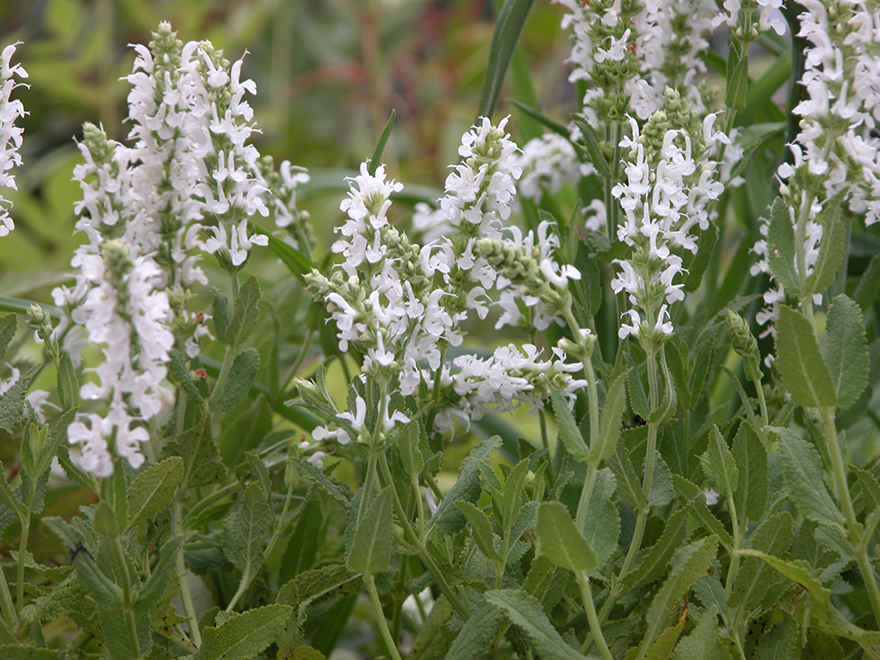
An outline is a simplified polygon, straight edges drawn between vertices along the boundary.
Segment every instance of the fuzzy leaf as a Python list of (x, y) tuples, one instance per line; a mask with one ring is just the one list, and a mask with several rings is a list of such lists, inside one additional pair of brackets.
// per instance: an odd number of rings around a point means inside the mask
[(17, 316), (14, 314), (8, 314), (0, 318), (0, 359), (4, 358), (9, 345), (14, 337), (17, 330)]
[(70, 355), (67, 351), (62, 351), (60, 356), (56, 379), (61, 407), (66, 410), (74, 408), (78, 406), (80, 401), (79, 397), (80, 385)]
[[(729, 603), (732, 609), (739, 609), (742, 613), (741, 620), (748, 620), (752, 614), (758, 610), (765, 594), (774, 581), (773, 569), (756, 559), (744, 558), (733, 585)], [(746, 544), (748, 548), (777, 556), (784, 555), (788, 550), (793, 537), (793, 519), (788, 512), (782, 510), (764, 521), (751, 533)]]
[(4, 644), (0, 646), (0, 657), (4, 660), (62, 660), (65, 656), (62, 651), (54, 649), (40, 648), (31, 646)]
[(321, 488), (341, 505), (347, 508), (352, 499), (352, 494), (344, 485), (332, 480), (327, 476), (316, 466), (301, 459), (294, 457), (289, 457), (289, 461), (295, 466), (298, 471), (309, 479), (317, 483)]
[(234, 615), (221, 625), (214, 627), (208, 627), (202, 630), (203, 644), (191, 658), (195, 660), (251, 660), (274, 642), (292, 613), (292, 607), (284, 605), (273, 604)]
[(544, 660), (587, 660), (584, 656), (570, 647), (561, 637), (543, 610), (539, 600), (520, 590), (504, 589), (489, 591), (485, 595), (487, 601), (504, 612), (510, 620), (524, 631), (538, 655)]
[(753, 660), (788, 660), (791, 656), (798, 638), (799, 628), (797, 621), (793, 616), (784, 610), (780, 609), (781, 619), (762, 635), (753, 654)]
[(165, 459), (151, 466), (139, 475), (130, 485), (127, 494), (129, 514), (129, 528), (157, 514), (170, 504), (185, 472), (182, 458), (174, 456)]
[(608, 467), (598, 471), (593, 491), (590, 498), (590, 504), (585, 514), (583, 535), (595, 552), (597, 557), (597, 567), (603, 566), (618, 546), (618, 538), (620, 534), (620, 517), (617, 506), (613, 499), (616, 488), (614, 473)]
[(179, 456), (183, 459), (184, 475), (181, 484), (187, 488), (208, 484), (221, 480), (225, 477), (226, 471), (222, 463), (217, 446), (211, 436), (209, 425), (201, 424), (177, 436), (163, 448), (162, 457), (173, 456)]
[(845, 193), (839, 193), (827, 201), (818, 216), (818, 220), (822, 227), (821, 249), (806, 284), (807, 291), (802, 292), (804, 296), (824, 292), (834, 280), (842, 264), (847, 251), (848, 229), (848, 222), (841, 214), (840, 209)]
[(626, 405), (626, 392), (625, 388), (627, 377), (627, 371), (618, 376), (609, 388), (606, 398), (601, 411), (600, 432), (598, 446), (590, 449), (589, 461), (597, 463), (610, 457), (614, 452), (620, 437), (621, 429), (621, 418)]
[(522, 508), (522, 496), (531, 460), (525, 458), (515, 465), (510, 471), (504, 484), (502, 497), (500, 504), (502, 524), (506, 534), (513, 527)]
[(828, 311), (827, 322), (827, 362), (837, 394), (838, 407), (841, 411), (848, 409), (857, 401), (867, 385), (870, 366), (870, 359), (861, 310), (856, 303), (842, 293), (834, 299)]
[(232, 345), (239, 346), (251, 333), (259, 318), (259, 303), (261, 296), (260, 286), (257, 278), (251, 275), (240, 288), (234, 300), (234, 309), (227, 333), (227, 338)]
[(235, 356), (226, 381), (219, 397), (217, 404), (221, 410), (232, 410), (240, 404), (245, 401), (260, 367), (260, 356), (256, 349), (251, 347), (242, 351)]
[(352, 571), (373, 575), (389, 570), (393, 550), (392, 521), (392, 486), (388, 485), (382, 490), (362, 513), (356, 527), (347, 564)]
[(693, 483), (678, 475), (674, 475), (673, 478), (676, 491), (689, 501), (694, 514), (707, 530), (718, 536), (722, 544), (729, 549), (733, 547), (734, 543), (732, 536), (728, 533), (721, 522), (709, 509), (705, 502), (705, 497), (703, 491)]
[(718, 430), (717, 426), (713, 426), (709, 438), (707, 451), (701, 458), (703, 469), (707, 476), (721, 491), (727, 497), (733, 497), (737, 490), (739, 481), (739, 477), (735, 459), (725, 440)]
[(791, 499), (806, 518), (825, 525), (845, 525), (845, 518), (836, 506), (823, 481), (823, 471), (820, 457), (814, 446), (789, 429), (784, 429), (779, 436), (780, 453), (786, 490)]
[(597, 557), (587, 540), (582, 536), (564, 505), (559, 502), (545, 502), (540, 505), (536, 530), (537, 554), (545, 556), (558, 566), (574, 571), (590, 571), (597, 567)]
[(777, 325), (776, 349), (778, 358), (777, 364), (786, 389), (791, 394), (793, 402), (799, 405), (817, 408), (836, 405), (835, 389), (830, 372), (822, 357), (812, 325), (801, 313), (785, 305), (781, 305)]
[(460, 500), (455, 503), (458, 508), (467, 518), (470, 525), (470, 529), (472, 537), (483, 554), (488, 558), (499, 562), (502, 558), (496, 550), (494, 543), (495, 535), (492, 528), (492, 524), (487, 515), (480, 509), (471, 503), (465, 500)]
[(170, 359), (168, 369), (170, 375), (184, 390), (193, 400), (200, 403), (203, 398), (192, 377), (186, 363), (186, 358), (182, 352), (174, 349), (168, 352)]
[(742, 108), (746, 105), (749, 81), (748, 70), (748, 58), (746, 54), (741, 53), (737, 42), (732, 40), (727, 61), (725, 104), (728, 108), (734, 110)]
[(787, 293), (794, 297), (799, 298), (800, 281), (795, 268), (795, 243), (794, 230), (789, 209), (781, 197), (777, 197), (771, 208), (767, 239), (768, 247), (768, 263), (774, 278), (783, 285)]
[(559, 391), (554, 391), (551, 396), (558, 429), (559, 437), (566, 449), (575, 460), (582, 462), (587, 461), (590, 457), (590, 451), (581, 433), (577, 423), (568, 405), (567, 401)]
[(694, 630), (677, 645), (671, 660), (690, 660), (698, 658), (702, 660), (734, 660), (730, 649), (721, 639), (717, 618), (717, 612), (714, 607), (710, 607), (703, 614)]
[(464, 515), (453, 503), (458, 500), (465, 500), (472, 503), (476, 502), (482, 491), (480, 483), (480, 466), (501, 443), (501, 438), (497, 435), (480, 442), (471, 452), (461, 465), (456, 482), (446, 494), (431, 520), (431, 524), (435, 524), (444, 532), (448, 534), (454, 534), (463, 528), (467, 522)]
[(215, 334), (218, 340), (227, 345), (231, 345), (231, 337), (227, 335), (230, 322), (229, 307), (228, 297), (218, 289), (213, 289), (214, 299), (212, 310), (212, 316)]
[(263, 552), (268, 536), (274, 527), (275, 519), (262, 488), (257, 484), (253, 483), (245, 488), (238, 509), (226, 520), (226, 540), (224, 546), (224, 552), (230, 560), (249, 580), (255, 577), (264, 560)]
[(663, 576), (670, 561), (676, 552), (684, 543), (690, 535), (688, 528), (688, 522), (689, 506), (684, 506), (672, 514), (664, 526), (660, 538), (655, 545), (648, 549), (641, 562), (629, 573), (623, 577), (624, 583), (633, 588), (656, 580)]
[(472, 610), (471, 615), (465, 623), (446, 655), (444, 660), (472, 660), (479, 657), (481, 653), (487, 649), (497, 633), (504, 616), (500, 609), (486, 602), (482, 603)]
[(732, 453), (738, 469), (738, 485), (734, 499), (739, 516), (745, 516), (750, 520), (756, 521), (761, 519), (763, 515), (768, 493), (768, 472), (767, 453), (754, 427), (749, 422), (742, 422), (732, 443)]

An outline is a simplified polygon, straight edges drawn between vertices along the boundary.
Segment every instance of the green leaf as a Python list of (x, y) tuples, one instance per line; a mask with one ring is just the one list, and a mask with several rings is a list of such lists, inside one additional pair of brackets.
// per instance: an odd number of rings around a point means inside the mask
[(739, 477), (735, 459), (729, 447), (717, 427), (713, 425), (709, 438), (707, 451), (701, 458), (703, 469), (710, 481), (719, 488), (726, 497), (732, 498), (738, 489)]
[(707, 530), (718, 536), (722, 544), (729, 549), (734, 546), (733, 538), (726, 530), (720, 520), (714, 516), (705, 503), (705, 496), (701, 488), (679, 475), (673, 475), (674, 487), (684, 498), (688, 500), (694, 514)]
[(393, 548), (392, 523), (392, 486), (388, 485), (380, 492), (364, 511), (362, 506), (360, 519), (357, 524), (350, 553), (347, 560), (348, 567), (353, 571), (373, 575), (389, 570)]
[(545, 556), (558, 566), (573, 571), (593, 571), (597, 565), (597, 557), (589, 543), (580, 533), (565, 506), (559, 502), (544, 502), (539, 506), (536, 533), (537, 554)]
[(253, 482), (245, 488), (237, 510), (226, 520), (226, 537), (224, 545), (224, 552), (229, 559), (244, 575), (248, 581), (255, 577), (264, 560), (263, 551), (266, 544), (268, 535), (272, 532), (275, 522), (274, 516), (261, 487)]
[(749, 520), (756, 521), (762, 519), (768, 495), (768, 470), (767, 453), (755, 428), (749, 422), (742, 422), (732, 443), (732, 453), (738, 469), (738, 485), (734, 499), (739, 516), (746, 516)]
[(611, 170), (608, 160), (602, 151), (596, 135), (593, 129), (588, 122), (583, 116), (575, 115), (573, 118), (576, 125), (582, 134), (584, 145), (589, 161), (595, 168), (600, 177), (608, 180), (611, 176)]
[(187, 366), (185, 354), (173, 348), (169, 353), (170, 360), (168, 364), (168, 370), (171, 378), (179, 384), (187, 394), (196, 402), (201, 403), (203, 398), (193, 379)]
[(176, 566), (176, 558), (186, 540), (185, 535), (166, 540), (160, 551), (159, 559), (143, 586), (138, 592), (138, 598), (134, 605), (136, 609), (147, 611), (160, 601), (168, 587), (169, 581), (173, 579)]
[(856, 303), (842, 293), (834, 299), (828, 311), (827, 322), (827, 362), (837, 394), (838, 408), (844, 410), (850, 408), (858, 399), (868, 384), (868, 378), (870, 367), (870, 358), (861, 310)]
[(231, 345), (239, 346), (251, 333), (259, 317), (259, 304), (261, 292), (259, 283), (255, 276), (250, 276), (239, 289), (235, 297), (233, 315), (227, 333), (227, 338)]
[(459, 500), (465, 500), (472, 503), (476, 502), (482, 491), (480, 480), (480, 465), (486, 461), (491, 453), (501, 444), (501, 438), (497, 435), (480, 442), (470, 453), (461, 465), (456, 482), (446, 494), (434, 515), (431, 519), (430, 524), (436, 524), (444, 533), (453, 534), (464, 528), (466, 520), (464, 515), (453, 503)]
[(15, 645), (0, 645), (0, 657), (4, 660), (61, 660), (65, 657), (62, 651), (54, 649), (39, 648), (31, 646)]
[(747, 54), (741, 53), (741, 47), (737, 41), (731, 40), (728, 54), (725, 97), (725, 104), (731, 111), (745, 107), (749, 83), (748, 68), (748, 59)]
[(471, 534), (480, 550), (486, 557), (494, 561), (501, 561), (502, 558), (496, 549), (494, 543), (495, 535), (492, 528), (492, 524), (487, 515), (480, 509), (471, 503), (465, 500), (456, 501), (456, 506), (467, 518), (470, 525)]
[[(315, 265), (308, 256), (298, 250), (276, 236), (267, 231), (255, 223), (249, 221), (248, 225), (250, 230), (267, 237), (268, 242), (268, 246), (289, 270), (301, 283), (305, 284), (305, 275), (311, 272), (315, 267)], [(345, 188), (347, 191), (347, 184)]]
[(501, 89), (515, 46), (532, 4), (533, 0), (506, 0), (499, 12), (491, 41), (485, 81), (480, 104), (479, 117), (491, 117), (495, 108)]
[(853, 297), (860, 309), (864, 310), (870, 308), (880, 291), (880, 254), (875, 254), (871, 259), (868, 266), (860, 277), (859, 282), (854, 292)]
[(410, 475), (419, 475), (422, 471), (424, 467), (424, 455), (422, 454), (421, 445), (424, 433), (424, 428), (419, 420), (417, 420), (406, 425), (398, 439), (397, 445), (405, 471)]
[(641, 562), (627, 574), (623, 578), (624, 583), (633, 588), (652, 582), (663, 576), (670, 561), (689, 537), (688, 522), (689, 506), (684, 506), (673, 513), (668, 519), (656, 544), (647, 550)]
[(564, 396), (558, 391), (554, 391), (551, 395), (558, 428), (559, 437), (568, 452), (577, 461), (586, 462), (590, 457), (590, 452)]
[(798, 638), (799, 628), (797, 621), (793, 616), (784, 610), (780, 609), (781, 620), (777, 621), (771, 628), (762, 634), (753, 655), (753, 660), (788, 660), (791, 656)]
[(641, 481), (637, 474), (630, 458), (625, 448), (620, 443), (614, 454), (608, 459), (607, 464), (614, 473), (619, 486), (618, 493), (627, 504), (636, 509), (645, 507), (649, 504), (643, 490)]
[(444, 660), (472, 660), (479, 657), (489, 646), (498, 632), (504, 616), (498, 608), (484, 601), (474, 608), (446, 655)]
[(203, 644), (192, 657), (192, 660), (251, 660), (274, 642), (292, 613), (292, 607), (284, 605), (273, 604), (234, 615), (221, 625), (216, 627), (207, 627), (202, 630)]
[(598, 446), (591, 448), (589, 458), (591, 462), (597, 463), (608, 458), (615, 452), (621, 431), (621, 418), (626, 406), (626, 390), (627, 372), (622, 372), (614, 381), (609, 388), (601, 412), (600, 433)]
[[(745, 557), (735, 578), (729, 601), (730, 608), (739, 610), (738, 620), (747, 621), (759, 610), (765, 595), (773, 585), (774, 581), (773, 569), (757, 559)], [(784, 555), (788, 550), (793, 537), (793, 518), (786, 510), (777, 513), (763, 521), (749, 536), (746, 547), (777, 556)]]
[(487, 601), (504, 612), (510, 620), (524, 631), (539, 656), (544, 660), (587, 660), (584, 656), (570, 647), (563, 639), (554, 627), (537, 599), (521, 590), (504, 589), (489, 591), (485, 595)]
[(183, 459), (184, 475), (181, 483), (182, 487), (187, 488), (214, 483), (221, 480), (225, 477), (226, 471), (222, 463), (217, 446), (211, 436), (209, 425), (201, 424), (177, 436), (166, 444), (162, 452), (162, 457), (173, 456), (179, 456)]
[(791, 394), (793, 402), (799, 405), (816, 408), (836, 405), (835, 389), (830, 372), (822, 357), (812, 324), (800, 312), (781, 304), (777, 324), (776, 350), (778, 358), (777, 363), (786, 390)]
[(69, 353), (62, 350), (59, 360), (56, 380), (61, 407), (66, 410), (74, 408), (78, 406), (80, 401), (79, 396), (80, 385)]
[(20, 377), (8, 390), (0, 396), (0, 427), (10, 433), (14, 433), (22, 422), (26, 395), (31, 381), (40, 368), (36, 367)]
[(780, 452), (786, 491), (794, 503), (805, 517), (818, 523), (828, 525), (845, 525), (845, 518), (836, 506), (827, 489), (823, 480), (823, 470), (820, 457), (814, 446), (789, 429), (782, 429), (779, 440)]
[(740, 177), (750, 162), (752, 154), (770, 138), (773, 137), (783, 138), (785, 131), (785, 122), (775, 122), (769, 123), (756, 124), (743, 128), (738, 139), (741, 141), (742, 154), (741, 158), (731, 170), (730, 178)]
[(694, 542), (678, 549), (673, 557), (671, 573), (652, 601), (646, 616), (646, 629), (642, 644), (642, 648), (649, 648), (662, 630), (668, 626), (674, 613), (681, 608), (681, 601), (697, 581), (704, 576), (716, 558), (718, 545), (717, 538), (709, 537)]
[(368, 171), (371, 176), (374, 176), (377, 169), (381, 161), (382, 155), (393, 128), (396, 114), (395, 110), (392, 109), (388, 120), (379, 139), (369, 162)]
[(184, 473), (183, 459), (174, 455), (151, 466), (139, 475), (130, 485), (127, 493), (129, 514), (128, 529), (160, 512), (171, 503), (175, 493), (182, 480)]
[(555, 121), (544, 115), (535, 109), (515, 99), (512, 98), (507, 101), (513, 105), (529, 117), (535, 120), (553, 132), (570, 141), (571, 134), (567, 127), (562, 124)]
[(230, 322), (229, 307), (229, 301), (225, 294), (218, 289), (213, 289), (214, 298), (212, 310), (212, 316), (215, 334), (219, 342), (228, 345), (232, 343), (231, 336), (228, 336), (228, 330)]
[(9, 345), (14, 337), (17, 330), (17, 316), (14, 314), (8, 314), (0, 318), (0, 358), (4, 358)]
[(508, 474), (504, 484), (500, 507), (503, 528), (507, 534), (512, 528), (522, 508), (521, 501), (530, 465), (530, 460), (526, 458), (515, 465)]
[(841, 204), (846, 193), (842, 191), (826, 202), (817, 219), (822, 228), (821, 249), (811, 274), (807, 280), (804, 296), (811, 295), (815, 293), (824, 293), (836, 277), (847, 251), (848, 229), (848, 223), (841, 213)]
[(645, 660), (669, 660), (670, 657), (687, 620), (686, 612), (683, 612), (677, 623), (665, 629), (651, 646), (645, 656)]
[(795, 267), (795, 242), (794, 229), (791, 216), (791, 211), (781, 197), (777, 197), (774, 201), (771, 210), (767, 236), (768, 250), (768, 264), (775, 279), (784, 286), (787, 293), (796, 298), (800, 297), (800, 280)]
[(226, 381), (220, 394), (217, 404), (220, 409), (228, 411), (233, 409), (245, 401), (260, 367), (260, 356), (256, 349), (252, 347), (242, 351), (235, 356)]
[(618, 547), (618, 538), (620, 534), (620, 517), (617, 506), (613, 499), (616, 488), (614, 473), (610, 468), (604, 468), (597, 472), (596, 480), (584, 520), (583, 535), (596, 554), (597, 560), (597, 568), (603, 566)]
[(702, 615), (694, 630), (678, 644), (670, 660), (692, 660), (698, 658), (702, 660), (734, 660), (730, 647), (722, 641), (717, 618), (718, 614), (714, 607), (710, 607)]
[(329, 478), (316, 466), (301, 459), (294, 457), (289, 457), (289, 459), (299, 472), (304, 475), (309, 479), (316, 482), (320, 487), (343, 507), (347, 508), (352, 498), (351, 492), (343, 485)]

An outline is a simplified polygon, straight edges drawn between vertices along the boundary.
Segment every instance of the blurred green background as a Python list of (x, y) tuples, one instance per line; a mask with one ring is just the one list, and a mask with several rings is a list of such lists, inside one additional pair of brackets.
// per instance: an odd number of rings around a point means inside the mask
[[(262, 153), (309, 168), (315, 179), (341, 182), (345, 169), (353, 169), (371, 154), (392, 109), (397, 113), (396, 125), (384, 154), (390, 175), (404, 181), (442, 188), (448, 165), (455, 163), (461, 134), (476, 118), (496, 8), (490, 0), (194, 0), (186, 2), (151, 0), (20, 0), (0, 3), (0, 46), (20, 41), (15, 58), (28, 70), (30, 87), (15, 90), (30, 114), (25, 118), (24, 166), (17, 171), (18, 193), (12, 192), (17, 230), (5, 239), (0, 254), (0, 287), (6, 295), (49, 301), (48, 293), (67, 268), (75, 244), (73, 203), (81, 196), (70, 172), (80, 157), (74, 143), (85, 121), (101, 123), (112, 138), (125, 140), (128, 83), (120, 79), (130, 73), (134, 57), (130, 44), (148, 42), (159, 21), (169, 20), (182, 41), (209, 39), (232, 60), (247, 52), (243, 75), (256, 81), (258, 93), (251, 101), (261, 133), (256, 140)], [(562, 105), (572, 94), (566, 83), (567, 38), (560, 29), (561, 8), (542, 1), (535, 4), (520, 42), (519, 64), (528, 63), (538, 102), (550, 116), (565, 117)], [(338, 203), (343, 191), (314, 188), (302, 198), (325, 248), (333, 226), (339, 220)], [(515, 112), (502, 95), (496, 117)]]

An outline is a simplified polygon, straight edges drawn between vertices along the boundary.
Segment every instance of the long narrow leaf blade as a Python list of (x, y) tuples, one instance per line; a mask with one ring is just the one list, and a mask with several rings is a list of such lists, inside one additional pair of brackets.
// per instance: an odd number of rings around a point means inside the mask
[(479, 113), (480, 117), (490, 117), (494, 110), (515, 46), (532, 4), (534, 0), (506, 0), (500, 11), (490, 47), (489, 59)]

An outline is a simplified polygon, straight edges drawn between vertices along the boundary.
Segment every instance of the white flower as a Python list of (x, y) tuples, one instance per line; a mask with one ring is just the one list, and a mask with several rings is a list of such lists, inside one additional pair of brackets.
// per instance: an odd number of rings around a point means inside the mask
[(714, 506), (719, 500), (720, 494), (715, 491), (711, 488), (706, 488), (703, 492), (705, 500), (707, 506)]
[[(15, 82), (14, 77), (27, 78), (28, 74), (20, 64), (10, 65), (17, 44), (6, 46), (0, 55), (0, 189), (5, 188), (18, 189), (11, 169), (21, 165), (21, 158), (18, 151), (22, 143), (23, 129), (15, 125), (16, 120), (26, 115), (22, 101), (10, 99), (11, 92), (23, 84)], [(6, 207), (10, 202), (0, 194), (0, 237), (7, 235), (15, 226)]]

